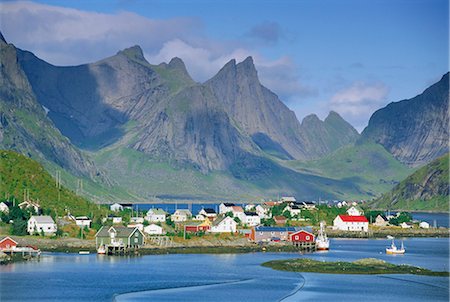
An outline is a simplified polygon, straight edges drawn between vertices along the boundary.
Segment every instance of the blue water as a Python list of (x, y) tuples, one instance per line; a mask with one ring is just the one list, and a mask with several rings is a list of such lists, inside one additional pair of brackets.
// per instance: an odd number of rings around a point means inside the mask
[(297, 257), (309, 257), (322, 260), (353, 260), (369, 257), (375, 257), (395, 263), (410, 264), (436, 270), (448, 270), (449, 244), (448, 238), (411, 238), (404, 241), (408, 253), (402, 256), (391, 256), (384, 254), (384, 249), (390, 242), (386, 240), (337, 239), (331, 241), (331, 251), (303, 255), (292, 253), (264, 253), (209, 255), (151, 255), (139, 257), (115, 257), (54, 253), (43, 254), (39, 262), (27, 262), (0, 266), (0, 301), (185, 301), (307, 301), (311, 300), (324, 301), (388, 300), (403, 301), (449, 301), (449, 278), (407, 275), (335, 275), (283, 272), (261, 267), (261, 263), (270, 260)]

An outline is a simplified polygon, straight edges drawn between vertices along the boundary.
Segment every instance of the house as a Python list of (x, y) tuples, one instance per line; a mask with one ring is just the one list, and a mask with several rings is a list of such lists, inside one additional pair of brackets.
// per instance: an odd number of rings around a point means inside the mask
[(89, 228), (91, 224), (92, 220), (90, 219), (86, 216), (77, 216), (79, 217), (75, 217), (75, 221), (76, 225), (85, 228), (83, 227), (87, 227)]
[(316, 207), (315, 203), (312, 201), (303, 201), (298, 204), (301, 207), (299, 208), (310, 209), (315, 209)]
[(110, 215), (108, 215), (108, 219), (113, 221), (111, 222), (114, 224), (118, 224), (122, 223), (122, 217), (118, 216)]
[(244, 212), (243, 221), (242, 219), (242, 224), (244, 224), (248, 226), (256, 226), (260, 224), (261, 223), (261, 219), (256, 212)]
[(133, 204), (129, 203), (121, 203), (120, 205), (124, 208), (122, 209), (127, 209), (132, 210), (133, 208)]
[(236, 205), (233, 203), (223, 203), (219, 205), (219, 214), (224, 214), (228, 212), (232, 211), (232, 207)]
[(285, 211), (289, 211), (291, 215), (291, 216), (300, 215), (301, 211), (301, 209), (298, 205), (294, 204), (293, 205), (287, 206), (285, 209)]
[(285, 225), (287, 221), (286, 217), (282, 216), (274, 216), (273, 218), (276, 224), (279, 225)]
[(158, 224), (151, 224), (149, 225), (144, 227), (144, 233), (150, 235), (161, 235), (165, 234), (165, 233), (162, 227), (157, 225)]
[(424, 221), (423, 221), (419, 223), (419, 227), (425, 229), (429, 229), (430, 227), (429, 223)]
[(289, 203), (295, 203), (296, 201), (295, 197), (281, 197), (281, 202), (284, 203), (284, 202)]
[(244, 219), (244, 211), (242, 207), (240, 206), (231, 206), (232, 210), (233, 216), (239, 218), (242, 222)]
[(368, 230), (368, 223), (369, 225), (367, 218), (363, 216), (338, 215), (334, 220), (333, 224), (333, 228), (338, 230), (349, 231), (362, 231), (367, 232)]
[(266, 241), (270, 241), (274, 238), (276, 238), (282, 241), (287, 241), (289, 237), (289, 234), (293, 233), (297, 231), (294, 227), (274, 227), (259, 226), (252, 228), (252, 233), (251, 231), (250, 239), (255, 242)]
[(271, 207), (269, 205), (263, 204), (261, 205), (257, 205), (255, 209), (258, 216), (262, 219), (270, 218), (271, 215), (270, 211)]
[(123, 209), (124, 209), (122, 205), (118, 203), (113, 203), (115, 204), (110, 205), (110, 210), (116, 212), (123, 211)]
[(136, 248), (142, 246), (144, 243), (144, 234), (137, 228), (130, 228), (122, 226), (102, 226), (95, 236), (96, 238), (96, 247), (97, 249), (101, 246), (121, 247), (128, 248)]
[(404, 229), (411, 228), (412, 228), (412, 225), (405, 222), (404, 222), (400, 224), (400, 227)]
[(4, 202), (0, 202), (0, 212), (7, 213), (5, 214), (9, 213), (9, 207)]
[(131, 223), (142, 224), (144, 223), (144, 218), (142, 217), (131, 217), (130, 220)]
[(3, 250), (12, 250), (16, 248), (18, 244), (17, 242), (12, 239), (8, 236), (0, 240), (0, 251)]
[(167, 213), (163, 210), (159, 208), (155, 208), (157, 209), (150, 209), (147, 213), (145, 219), (146, 220), (150, 222), (165, 222)]
[(353, 216), (360, 216), (364, 214), (364, 212), (358, 207), (352, 206), (346, 211), (348, 215)]
[(254, 210), (256, 206), (255, 204), (247, 204), (246, 206), (245, 204), (244, 210), (247, 211), (254, 211)]
[(293, 233), (289, 234), (288, 240), (295, 243), (303, 243), (308, 242), (310, 243), (315, 241), (315, 237), (312, 233), (305, 230), (300, 230)]
[(384, 216), (379, 214), (375, 219), (375, 222), (373, 224), (376, 226), (387, 226), (388, 224), (388, 220)]
[(144, 229), (144, 225), (141, 223), (131, 223), (126, 226), (129, 228), (137, 228), (141, 231), (145, 230)]
[(39, 234), (43, 232), (46, 235), (51, 235), (57, 232), (57, 226), (51, 216), (31, 216), (27, 224), (27, 232), (30, 234), (39, 233)]
[(195, 223), (191, 223), (184, 226), (184, 230), (187, 232), (196, 233), (201, 232), (205, 232), (209, 230), (210, 230), (212, 224), (209, 219), (205, 219), (204, 221)]
[(237, 224), (232, 217), (225, 216), (224, 217), (220, 217), (213, 221), (210, 231), (210, 232), (215, 233), (221, 233), (228, 232), (235, 233), (236, 231)]
[(205, 216), (203, 217), (213, 218), (217, 217), (217, 214), (215, 210), (211, 208), (204, 208), (199, 211), (199, 214)]
[(40, 207), (40, 205), (39, 204), (29, 200), (27, 201), (25, 201), (19, 204), (18, 207), (22, 209), (33, 209), (35, 213), (39, 213)]
[(181, 222), (186, 221), (192, 217), (192, 213), (187, 209), (177, 209), (174, 214), (171, 215), (171, 220), (174, 222)]
[(271, 207), (275, 206), (279, 204), (279, 202), (269, 201), (267, 202), (262, 203), (267, 206)]

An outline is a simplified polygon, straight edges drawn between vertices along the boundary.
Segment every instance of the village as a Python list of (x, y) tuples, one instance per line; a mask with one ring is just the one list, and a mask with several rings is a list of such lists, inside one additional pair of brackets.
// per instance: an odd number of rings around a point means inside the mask
[[(393, 234), (400, 229), (428, 230), (433, 228), (426, 222), (413, 221), (409, 213), (400, 212), (395, 215), (386, 215), (382, 212), (368, 210), (363, 202), (349, 202), (343, 201), (332, 204), (321, 205), (308, 201), (298, 201), (293, 197), (283, 197), (278, 200), (259, 203), (237, 205), (233, 203), (222, 203), (214, 208), (203, 208), (194, 215), (189, 209), (177, 209), (171, 214), (160, 208), (151, 208), (147, 211), (133, 211), (133, 205), (116, 203), (109, 205), (108, 214), (95, 224), (90, 216), (74, 216), (69, 213), (63, 217), (53, 217), (49, 215), (43, 215), (43, 210), (37, 202), (28, 200), (13, 207), (4, 202), (0, 202), (0, 211), (4, 225), (13, 221), (7, 221), (9, 211), (20, 210), (30, 215), (24, 226), (26, 234), (25, 238), (54, 238), (75, 237), (95, 243), (95, 251), (100, 254), (126, 254), (137, 253), (144, 248), (168, 248), (188, 245), (201, 246), (206, 242), (215, 240), (220, 243), (221, 238), (229, 241), (230, 246), (239, 240), (239, 244), (256, 245), (264, 251), (266, 246), (290, 246), (299, 251), (312, 252), (318, 250), (327, 250), (329, 246), (327, 234), (337, 237), (348, 236), (369, 237), (374, 231), (385, 230)], [(5, 259), (15, 253), (29, 258), (39, 256), (40, 251), (37, 246), (21, 245), (9, 236), (4, 236), (0, 241), (0, 258)], [(79, 251), (79, 253), (90, 253), (91, 248)]]

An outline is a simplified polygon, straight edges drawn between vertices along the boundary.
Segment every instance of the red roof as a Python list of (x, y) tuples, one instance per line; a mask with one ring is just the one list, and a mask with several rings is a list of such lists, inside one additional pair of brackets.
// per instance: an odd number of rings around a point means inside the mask
[(367, 218), (364, 216), (359, 216), (343, 215), (339, 215), (342, 221), (347, 222), (368, 222)]

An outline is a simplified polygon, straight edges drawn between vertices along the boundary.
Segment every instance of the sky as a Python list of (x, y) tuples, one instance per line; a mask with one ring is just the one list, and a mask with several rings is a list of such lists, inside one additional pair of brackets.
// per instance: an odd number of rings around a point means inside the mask
[(86, 0), (0, 1), (0, 29), (6, 40), (19, 48), (31, 51), (44, 60), (55, 65), (77, 65), (96, 61), (115, 54), (120, 50), (135, 45), (140, 45), (147, 60), (153, 64), (170, 61), (172, 57), (179, 57), (184, 61), (191, 76), (198, 82), (203, 82), (212, 77), (232, 58), (242, 62), (248, 55), (253, 57), (261, 83), (277, 94), (288, 107), (295, 112), (300, 122), (306, 115), (315, 113), (323, 120), (331, 110), (338, 112), (359, 131), (363, 130), (373, 112), (389, 103), (414, 97), (441, 78), (449, 69), (449, 0), (226, 0)]

